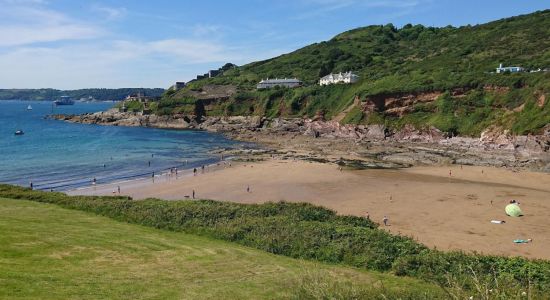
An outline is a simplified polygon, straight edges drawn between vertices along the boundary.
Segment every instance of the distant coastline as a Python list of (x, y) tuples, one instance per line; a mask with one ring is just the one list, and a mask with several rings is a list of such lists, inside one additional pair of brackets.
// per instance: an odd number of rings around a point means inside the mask
[(75, 100), (92, 98), (97, 101), (119, 101), (125, 99), (128, 95), (138, 93), (153, 97), (160, 97), (166, 90), (162, 88), (119, 88), (115, 89), (97, 88), (70, 90), (61, 90), (48, 88), (46, 89), (0, 89), (0, 101), (6, 100), (41, 101), (53, 101), (62, 96), (68, 96)]

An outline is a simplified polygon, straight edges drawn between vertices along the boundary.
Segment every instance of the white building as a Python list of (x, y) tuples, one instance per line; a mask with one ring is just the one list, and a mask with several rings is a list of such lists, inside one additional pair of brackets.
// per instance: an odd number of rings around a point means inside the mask
[(510, 67), (503, 67), (503, 64), (500, 64), (498, 68), (496, 68), (496, 73), (500, 73), (511, 72), (509, 73), (523, 72), (525, 69), (521, 67), (514, 66)]
[(272, 88), (278, 86), (290, 88), (294, 88), (299, 87), (303, 84), (302, 83), (301, 81), (295, 78), (291, 78), (293, 79), (268, 79), (262, 80), (258, 83), (257, 88), (258, 89), (265, 89)]
[(349, 84), (357, 82), (359, 78), (359, 76), (350, 71), (346, 73), (330, 74), (321, 78), (320, 80), (320, 84), (321, 86), (339, 83), (342, 83)]

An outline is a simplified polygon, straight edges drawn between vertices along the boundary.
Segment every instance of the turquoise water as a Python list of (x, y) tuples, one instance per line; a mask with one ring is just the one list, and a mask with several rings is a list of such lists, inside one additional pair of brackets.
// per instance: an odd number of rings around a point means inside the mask
[[(53, 108), (50, 102), (11, 101), (0, 101), (0, 182), (28, 186), (31, 181), (36, 189), (47, 190), (66, 190), (89, 185), (95, 177), (98, 184), (133, 178), (150, 177), (153, 173), (158, 174), (173, 167), (184, 168), (191, 168), (211, 163), (219, 159), (216, 155), (208, 154), (211, 150), (236, 147), (243, 143), (230, 140), (221, 135), (199, 131), (182, 131), (132, 127), (119, 127), (77, 124), (45, 119), (45, 116), (52, 113), (75, 114), (105, 110), (113, 106), (113, 103), (77, 103), (73, 106), (61, 106)], [(14, 135), (15, 130), (22, 130), (26, 133), (21, 136)], [(29, 103), (33, 109), (27, 110)]]

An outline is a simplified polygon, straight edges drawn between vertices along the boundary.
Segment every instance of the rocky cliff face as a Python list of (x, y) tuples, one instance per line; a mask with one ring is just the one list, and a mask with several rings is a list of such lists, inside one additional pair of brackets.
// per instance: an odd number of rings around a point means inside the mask
[(433, 127), (421, 130), (409, 125), (394, 131), (390, 130), (382, 125), (343, 125), (335, 121), (329, 121), (295, 118), (282, 118), (268, 119), (258, 116), (202, 117), (199, 121), (191, 116), (167, 116), (143, 115), (138, 113), (120, 112), (116, 110), (108, 110), (110, 111), (79, 115), (55, 115), (51, 118), (77, 123), (106, 125), (115, 126), (136, 126), (173, 129), (198, 129), (216, 132), (229, 133), (249, 132), (282, 133), (292, 133), (314, 137), (351, 139), (359, 141), (380, 141), (432, 143), (462, 148), (478, 148), (482, 150), (500, 150), (511, 151), (519, 155), (531, 155), (535, 153), (546, 153), (550, 151), (550, 125), (545, 129), (544, 134), (537, 136), (515, 136), (496, 127), (492, 127), (483, 132), (480, 138), (456, 137), (449, 137), (444, 133)]

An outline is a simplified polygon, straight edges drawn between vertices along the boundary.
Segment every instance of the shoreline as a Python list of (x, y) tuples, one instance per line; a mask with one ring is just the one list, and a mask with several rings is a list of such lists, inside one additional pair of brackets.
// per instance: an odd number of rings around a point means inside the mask
[[(550, 208), (550, 175), (525, 171), (514, 171), (488, 167), (462, 166), (451, 166), (439, 167), (429, 166), (398, 169), (341, 170), (337, 164), (309, 162), (298, 159), (282, 159), (280, 155), (253, 162), (234, 162), (231, 167), (212, 169), (196, 176), (181, 176), (177, 179), (168, 177), (157, 180), (153, 183), (149, 180), (121, 185), (122, 194), (138, 199), (156, 198), (173, 201), (191, 199), (192, 191), (196, 192), (196, 198), (252, 204), (256, 203), (286, 201), (291, 202), (306, 202), (332, 209), (341, 214), (363, 216), (368, 212), (372, 220), (381, 224), (383, 216), (388, 216), (391, 225), (383, 228), (393, 233), (409, 236), (428, 246), (447, 251), (451, 250), (474, 251), (493, 255), (519, 256), (536, 259), (550, 259), (550, 254), (546, 250), (550, 245), (550, 221), (545, 214)], [(512, 218), (505, 215), (504, 208), (510, 199), (520, 200), (525, 214), (523, 218)], [(115, 185), (69, 192), (70, 195), (111, 195)], [(516, 245), (512, 241), (519, 238), (533, 238), (533, 243), (526, 245)], [(505, 220), (506, 224), (494, 225), (490, 220)]]
[(497, 128), (488, 128), (479, 138), (467, 137), (450, 137), (435, 128), (417, 129), (411, 126), (405, 126), (400, 129), (389, 129), (382, 125), (343, 125), (335, 121), (330, 121), (296, 118), (279, 118), (269, 119), (256, 116), (204, 117), (197, 121), (194, 116), (161, 116), (122, 112), (113, 109), (108, 111), (81, 115), (53, 115), (48, 117), (66, 122), (110, 126), (139, 127), (185, 130), (203, 130), (209, 132), (218, 133), (235, 140), (266, 145), (271, 149), (291, 148), (295, 149), (308, 149), (312, 152), (321, 152), (325, 155), (340, 151), (347, 155), (355, 151), (357, 159), (365, 159), (383, 161), (405, 166), (416, 165), (441, 165), (448, 164), (505, 167), (545, 172), (550, 172), (550, 126), (541, 135), (515, 136), (506, 131), (502, 131)]

